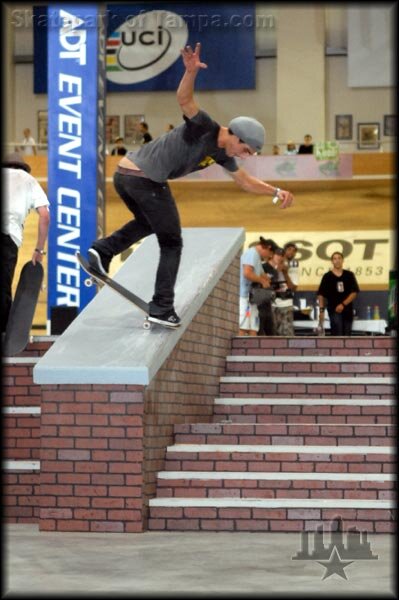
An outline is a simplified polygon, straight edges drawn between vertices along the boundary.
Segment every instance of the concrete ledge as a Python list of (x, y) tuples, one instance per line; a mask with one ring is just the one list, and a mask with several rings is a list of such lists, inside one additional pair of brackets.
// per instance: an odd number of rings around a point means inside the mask
[[(244, 228), (189, 228), (183, 230), (183, 252), (177, 282), (175, 308), (182, 320), (182, 326), (175, 330), (167, 330), (161, 327), (155, 327), (148, 331), (142, 328), (144, 317), (142, 312), (111, 289), (104, 287), (57, 340), (33, 369), (34, 382), (38, 384), (148, 384), (174, 348), (196, 314), (239, 251), (245, 240)], [(146, 301), (151, 300), (159, 257), (159, 250), (156, 238), (153, 234), (143, 242), (140, 246), (126, 261), (115, 276), (115, 280), (136, 293)]]
[(281, 498), (275, 499), (235, 498), (187, 498), (169, 497), (167, 498), (157, 498), (151, 499), (149, 503), (151, 507), (211, 507), (234, 508), (312, 508), (321, 509), (330, 508), (334, 509), (341, 508), (372, 509), (395, 509), (395, 504), (393, 500), (376, 500), (352, 499), (326, 499), (322, 498), (310, 499)]

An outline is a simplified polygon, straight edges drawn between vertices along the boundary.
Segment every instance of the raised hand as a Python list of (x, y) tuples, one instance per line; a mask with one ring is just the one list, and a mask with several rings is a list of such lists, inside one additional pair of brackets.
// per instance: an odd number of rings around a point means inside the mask
[(187, 46), (181, 50), (181, 54), (183, 59), (184, 66), (188, 72), (195, 72), (203, 68), (207, 68), (207, 64), (200, 61), (200, 54), (201, 44), (198, 42), (195, 47), (195, 50), (192, 49), (191, 46)]

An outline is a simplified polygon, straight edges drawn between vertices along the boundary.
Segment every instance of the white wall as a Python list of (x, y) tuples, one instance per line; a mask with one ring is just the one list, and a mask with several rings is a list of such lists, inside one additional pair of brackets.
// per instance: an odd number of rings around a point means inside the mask
[[(263, 59), (256, 62), (257, 89), (253, 90), (197, 92), (197, 99), (201, 107), (212, 115), (214, 119), (222, 124), (227, 125), (230, 119), (241, 114), (247, 114), (256, 118), (264, 124), (267, 134), (267, 139), (271, 144), (275, 137), (275, 77), (276, 63), (275, 59)], [(165, 127), (168, 123), (178, 124), (181, 120), (181, 114), (177, 104), (175, 92), (146, 92), (108, 93), (106, 99), (107, 115), (121, 115), (121, 127), (123, 136), (123, 116), (127, 114), (144, 114), (154, 137), (164, 133)], [(38, 95), (33, 95), (33, 64), (17, 64), (16, 69), (16, 114), (15, 141), (19, 141), (23, 138), (22, 131), (25, 127), (29, 127), (37, 140), (37, 110), (47, 110), (47, 95), (42, 94)]]
[(353, 114), (353, 142), (339, 142), (344, 151), (352, 152), (356, 150), (357, 123), (372, 122), (380, 122), (382, 146), (383, 151), (393, 151), (395, 138), (383, 136), (383, 116), (395, 114), (394, 97), (394, 88), (357, 88), (347, 87), (347, 56), (336, 56), (327, 58), (326, 81), (326, 134), (329, 139), (335, 139), (335, 115), (344, 114)]

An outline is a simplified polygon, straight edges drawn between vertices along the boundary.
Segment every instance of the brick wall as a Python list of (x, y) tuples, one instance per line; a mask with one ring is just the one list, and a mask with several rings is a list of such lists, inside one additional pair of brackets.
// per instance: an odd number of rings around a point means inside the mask
[[(40, 452), (40, 414), (30, 412), (34, 408), (40, 407), (41, 399), (41, 392), (40, 387), (33, 384), (32, 372), (35, 362), (30, 363), (16, 364), (7, 363), (3, 364), (2, 382), (3, 386), (3, 444), (3, 461), (38, 461)], [(8, 469), (3, 472), (3, 518), (8, 522), (37, 522), (39, 507), (39, 474), (37, 470), (19, 469)], [(17, 409), (25, 412), (12, 413), (5, 412), (11, 409)]]
[(218, 393), (219, 379), (223, 372), (232, 337), (238, 332), (238, 304), (234, 300), (237, 296), (239, 277), (239, 256), (237, 256), (188, 327), (175, 348), (148, 387), (128, 385), (42, 385), (40, 500), (40, 530), (70, 531), (137, 532), (146, 528), (148, 498), (155, 496), (157, 472), (163, 468), (166, 446), (173, 444), (173, 424), (188, 422), (208, 422), (212, 420), (214, 399)]

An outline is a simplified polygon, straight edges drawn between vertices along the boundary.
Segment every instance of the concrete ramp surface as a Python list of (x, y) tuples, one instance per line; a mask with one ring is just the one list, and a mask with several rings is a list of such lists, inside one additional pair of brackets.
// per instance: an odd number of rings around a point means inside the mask
[[(155, 325), (149, 330), (143, 329), (144, 314), (132, 304), (109, 287), (104, 287), (58, 339), (34, 368), (34, 382), (39, 384), (88, 383), (111, 384), (148, 384), (163, 363), (244, 243), (245, 233), (243, 228), (185, 228), (183, 232), (183, 251), (175, 291), (175, 310), (182, 320), (182, 326), (174, 330)], [(159, 257), (159, 248), (155, 235), (150, 235), (125, 262), (114, 277), (116, 281), (148, 302), (152, 297)], [(230, 302), (238, 302), (239, 289), (236, 298), (226, 297), (226, 311)]]

